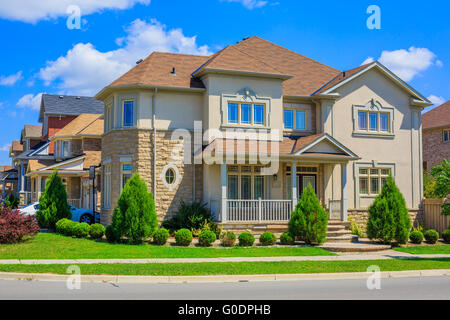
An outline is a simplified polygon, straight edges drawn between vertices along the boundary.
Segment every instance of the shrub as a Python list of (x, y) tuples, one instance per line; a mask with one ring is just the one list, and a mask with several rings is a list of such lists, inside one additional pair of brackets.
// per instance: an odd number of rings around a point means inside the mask
[(351, 231), (353, 235), (357, 235), (358, 237), (362, 238), (364, 234), (363, 229), (361, 226), (356, 223), (353, 219), (349, 218), (348, 220), (349, 220), (351, 224), (350, 225), (350, 231)]
[(191, 244), (193, 237), (193, 236), (190, 230), (188, 229), (181, 229), (177, 231), (175, 235), (176, 244), (182, 246), (188, 246)]
[(239, 240), (239, 246), (252, 246), (255, 240), (254, 235), (248, 232), (244, 232), (240, 234), (238, 238)]
[(60, 219), (55, 225), (55, 231), (60, 234), (65, 235), (67, 231), (66, 231), (68, 227), (73, 221), (70, 220), (66, 218), (62, 218), (64, 219)]
[(216, 239), (219, 239), (220, 235), (222, 232), (222, 227), (218, 224), (212, 221), (212, 219), (210, 220), (205, 220), (201, 225), (201, 231), (205, 230), (209, 230), (213, 232), (216, 236)]
[(447, 243), (450, 243), (450, 229), (445, 230), (442, 234), (442, 236), (443, 240)]
[(413, 244), (418, 244), (422, 243), (424, 236), (422, 232), (418, 230), (415, 230), (411, 232), (409, 238)]
[(69, 222), (63, 226), (63, 235), (68, 236), (74, 236), (74, 228), (80, 223), (75, 221), (69, 220)]
[(36, 219), (34, 216), (24, 216), (19, 213), (8, 208), (0, 208), (0, 244), (9, 244), (18, 243), (26, 240), (31, 237), (35, 236), (38, 231), (40, 230)]
[(101, 224), (97, 223), (90, 225), (89, 236), (93, 239), (101, 239), (105, 233), (105, 227)]
[(434, 244), (438, 241), (439, 237), (439, 235), (437, 231), (432, 229), (425, 231), (424, 236), (426, 240), (426, 242), (430, 244)]
[(120, 239), (112, 225), (110, 225), (106, 227), (105, 231), (105, 235), (108, 242), (113, 243), (118, 242)]
[(403, 196), (396, 185), (391, 175), (386, 180), (386, 181), (380, 193), (369, 208), (369, 218), (367, 226), (367, 234), (370, 239), (376, 239), (384, 243), (390, 243), (395, 239), (398, 243), (405, 244), (408, 240), (411, 223), (405, 201)]
[(64, 218), (70, 219), (71, 215), (67, 201), (67, 194), (64, 186), (60, 178), (57, 174), (56, 168), (51, 177), (47, 180), (44, 191), (41, 196), (39, 200), (39, 209), (36, 215), (39, 223), (42, 227), (47, 228), (54, 228), (57, 221)]
[(284, 232), (280, 237), (280, 241), (282, 245), (293, 245), (295, 243), (294, 239), (289, 232)]
[(153, 195), (147, 191), (147, 186), (144, 180), (140, 178), (139, 174), (135, 173), (127, 182), (124, 187), (118, 200), (118, 206), (115, 208), (112, 219), (112, 231), (116, 242), (123, 237), (128, 238), (131, 243), (141, 243), (149, 238), (150, 235), (153, 234), (157, 227), (157, 220)]
[(265, 232), (260, 236), (259, 241), (261, 245), (266, 246), (274, 245), (276, 243), (277, 239), (277, 238), (274, 233), (270, 232)]
[(328, 219), (328, 214), (321, 205), (310, 184), (304, 191), (299, 201), (291, 215), (291, 218), (289, 222), (289, 231), (292, 236), (297, 236), (308, 244), (320, 244), (324, 242), (326, 238)]
[(167, 229), (163, 228), (159, 228), (153, 235), (153, 242), (158, 245), (165, 245), (169, 237), (169, 233)]
[(216, 240), (217, 238), (215, 233), (209, 230), (203, 230), (200, 235), (199, 238), (199, 243), (201, 246), (208, 247), (212, 245)]
[(86, 223), (82, 222), (84, 223), (75, 223), (75, 224), (72, 230), (74, 236), (78, 238), (87, 238), (89, 235), (90, 229), (90, 225)]
[(232, 232), (226, 232), (222, 234), (221, 235), (220, 237), (222, 246), (227, 247), (233, 247), (236, 241), (236, 237), (234, 233)]
[(177, 230), (185, 228), (195, 232), (199, 234), (204, 227), (205, 221), (209, 224), (214, 224), (211, 214), (206, 205), (199, 202), (195, 202), (188, 204), (183, 201), (181, 201), (177, 212), (175, 216), (170, 219), (164, 221), (162, 224), (163, 227), (169, 229)]
[(5, 199), (5, 206), (10, 209), (17, 209), (19, 204), (19, 200), (18, 198), (13, 195), (15, 194), (9, 194)]

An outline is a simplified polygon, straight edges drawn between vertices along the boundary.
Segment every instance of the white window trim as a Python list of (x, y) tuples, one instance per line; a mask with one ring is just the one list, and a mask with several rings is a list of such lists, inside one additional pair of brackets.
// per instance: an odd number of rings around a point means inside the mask
[[(238, 199), (229, 199), (232, 200), (259, 200), (255, 198), (255, 192), (254, 188), (255, 186), (254, 177), (262, 176), (264, 180), (263, 185), (263, 195), (262, 199), (267, 199), (267, 184), (268, 182), (267, 175), (262, 174), (264, 168), (260, 165), (231, 165), (227, 167), (227, 192), (228, 194), (229, 176), (233, 175), (238, 177), (238, 191), (237, 189)], [(251, 176), (251, 195), (250, 199), (242, 199), (241, 194), (241, 176)], [(239, 171), (230, 173), (229, 168), (233, 166), (237, 166)], [(242, 167), (251, 167), (251, 172), (242, 172)], [(254, 167), (261, 167), (261, 172), (255, 172)]]
[[(133, 170), (133, 166), (131, 161), (127, 161), (123, 162), (121, 160), (120, 165), (120, 192), (122, 192), (123, 188), (123, 175), (126, 174), (132, 175)], [(130, 164), (131, 166), (131, 170), (123, 170), (123, 165), (125, 165), (126, 164)]]
[[(445, 144), (446, 143), (450, 142), (450, 129), (444, 129), (442, 135), (442, 140)], [(448, 138), (448, 140), (445, 140), (445, 132), (448, 132), (447, 136)]]
[[(353, 105), (353, 136), (366, 136), (375, 137), (392, 138), (395, 136), (394, 127), (394, 108), (386, 108), (381, 105), (378, 101), (372, 101), (367, 105)], [(377, 113), (377, 118), (378, 126), (377, 131), (371, 131), (369, 128), (369, 112)], [(389, 115), (388, 124), (389, 128), (388, 131), (380, 131), (380, 113), (385, 113)], [(360, 111), (363, 112), (367, 112), (367, 130), (359, 130), (359, 117), (358, 115)]]

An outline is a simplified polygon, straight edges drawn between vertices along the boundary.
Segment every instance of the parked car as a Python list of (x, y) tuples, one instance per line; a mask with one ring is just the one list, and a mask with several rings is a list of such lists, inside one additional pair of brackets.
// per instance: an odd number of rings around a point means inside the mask
[[(93, 212), (92, 210), (86, 209), (77, 208), (73, 206), (70, 205), (70, 211), (72, 215), (72, 219), (71, 220), (79, 222), (85, 222), (89, 224), (90, 224), (94, 223)], [(20, 214), (29, 215), (35, 215), (37, 212), (39, 208), (39, 202), (34, 202), (18, 210)], [(100, 222), (100, 217), (98, 212), (95, 212), (95, 222)]]

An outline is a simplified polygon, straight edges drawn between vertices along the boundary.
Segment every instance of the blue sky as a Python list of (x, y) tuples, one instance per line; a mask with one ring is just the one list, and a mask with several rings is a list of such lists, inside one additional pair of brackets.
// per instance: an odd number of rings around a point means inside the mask
[[(0, 0), (0, 33), (2, 41), (0, 77), (0, 164), (9, 164), (8, 152), (11, 141), (18, 140), (24, 124), (37, 124), (40, 93), (93, 95), (104, 86), (127, 70), (140, 58), (144, 58), (155, 50), (199, 54), (209, 54), (249, 36), (256, 35), (341, 70), (353, 68), (371, 59), (380, 60), (425, 96), (438, 104), (450, 99), (450, 26), (447, 22), (450, 17), (450, 4), (446, 1), (339, 1), (247, 0), (204, 0), (178, 1), (156, 0), (56, 0)], [(81, 10), (81, 29), (68, 29), (67, 24), (67, 6), (77, 4)], [(369, 5), (377, 5), (381, 11), (381, 29), (369, 30), (366, 23), (370, 15), (366, 12)]]

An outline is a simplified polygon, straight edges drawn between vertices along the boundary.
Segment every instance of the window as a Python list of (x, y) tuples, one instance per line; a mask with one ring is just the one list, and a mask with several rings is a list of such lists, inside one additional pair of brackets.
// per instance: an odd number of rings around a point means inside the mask
[(123, 126), (126, 127), (132, 127), (133, 125), (133, 117), (134, 101), (132, 100), (124, 100), (123, 103)]
[(121, 166), (121, 188), (123, 189), (126, 184), (127, 181), (131, 178), (132, 174), (132, 167), (131, 163), (122, 163)]
[(166, 171), (165, 175), (166, 183), (170, 185), (174, 183), (175, 179), (175, 173), (173, 169), (171, 168), (170, 168)]
[(307, 114), (306, 110), (293, 109), (289, 109), (285, 108), (284, 111), (284, 127), (285, 129), (300, 130), (305, 130), (307, 129), (306, 124), (306, 118)]
[(111, 188), (111, 165), (109, 164), (104, 166), (104, 185), (103, 200), (103, 204), (105, 208), (110, 208)]
[(358, 130), (362, 131), (377, 132), (387, 133), (391, 131), (390, 128), (390, 114), (386, 112), (376, 112), (362, 111), (358, 111)]
[(378, 195), (381, 191), (385, 183), (387, 178), (391, 172), (391, 169), (385, 168), (379, 169), (381, 168), (359, 168), (359, 191), (360, 195)]
[(227, 187), (227, 197), (230, 199), (242, 199), (246, 200), (264, 198), (265, 190), (265, 176), (261, 175), (261, 166), (228, 166)]
[(228, 104), (228, 124), (249, 125), (265, 125), (265, 104), (242, 103), (230, 102)]
[(62, 157), (64, 157), (65, 158), (70, 156), (70, 146), (69, 141), (62, 141)]
[(47, 177), (46, 179), (46, 177), (42, 177), (41, 179), (41, 183), (40, 190), (42, 192), (44, 192), (46, 184)]
[(443, 142), (449, 142), (450, 140), (450, 130), (444, 130), (443, 133)]

